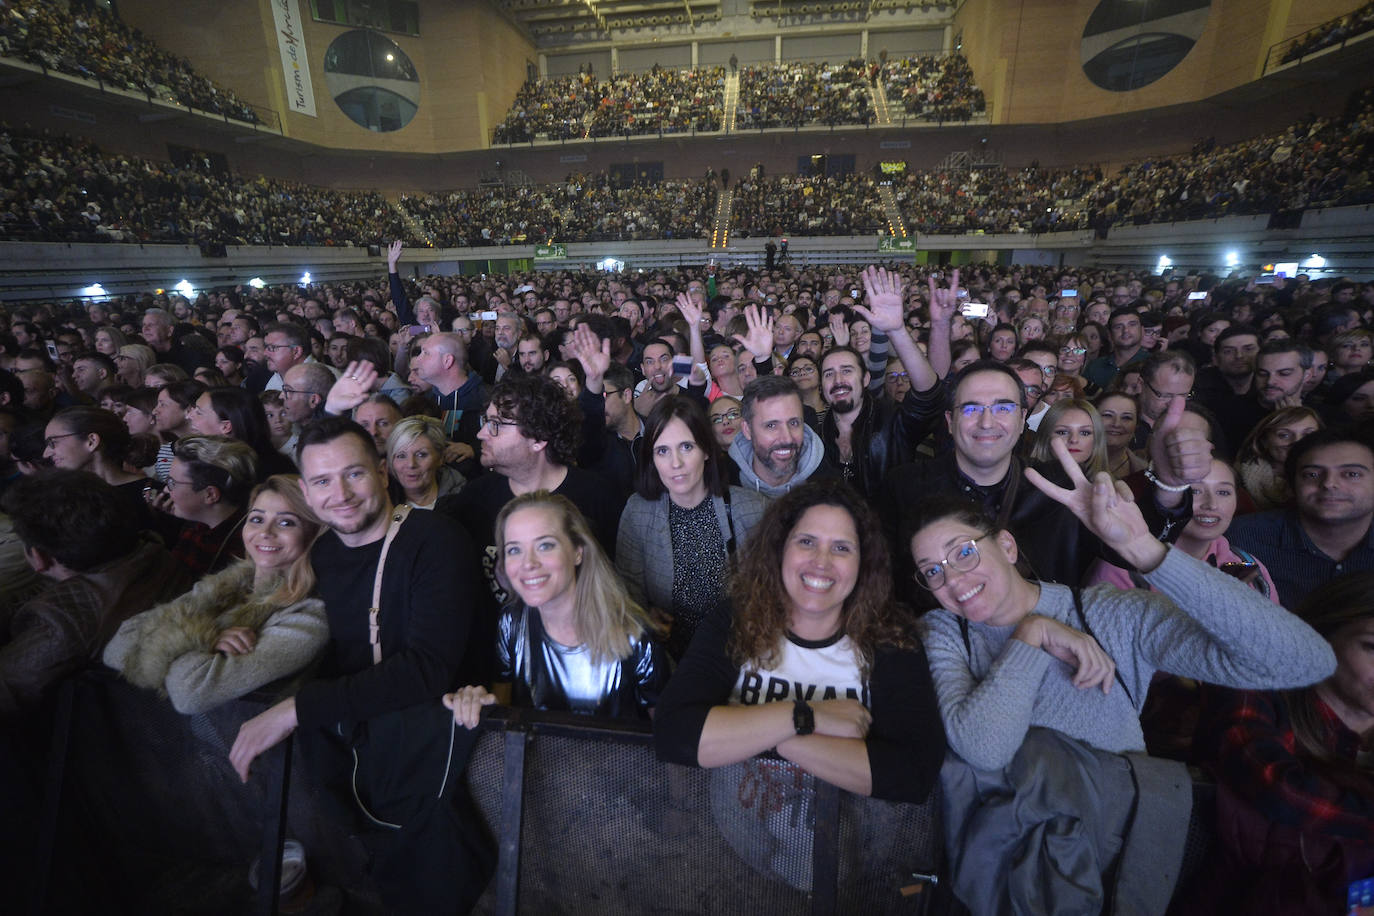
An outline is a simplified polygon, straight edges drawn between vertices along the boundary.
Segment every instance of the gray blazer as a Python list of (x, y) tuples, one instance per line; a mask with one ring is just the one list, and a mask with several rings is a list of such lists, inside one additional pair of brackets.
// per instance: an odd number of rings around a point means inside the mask
[[(669, 610), (672, 606), (673, 558), (669, 518), (669, 498), (666, 493), (652, 503), (635, 494), (629, 498), (621, 516), (616, 549), (616, 567), (633, 598), (643, 605)], [(742, 546), (750, 531), (762, 516), (769, 502), (767, 498), (751, 490), (731, 486), (729, 519), (726, 512), (725, 500), (718, 496), (712, 498), (723, 541), (730, 542), (732, 521), (737, 550)]]

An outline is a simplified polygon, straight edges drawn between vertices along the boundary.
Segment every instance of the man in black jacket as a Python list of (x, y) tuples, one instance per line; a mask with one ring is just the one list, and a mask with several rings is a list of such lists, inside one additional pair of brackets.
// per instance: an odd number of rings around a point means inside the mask
[(853, 307), (876, 331), (886, 333), (912, 384), (900, 403), (877, 399), (868, 391), (870, 378), (861, 355), (848, 347), (834, 347), (821, 360), (821, 395), (831, 407), (820, 428), (827, 461), (840, 469), (843, 477), (868, 497), (875, 496), (889, 469), (914, 459), (916, 446), (931, 431), (945, 397), (937, 373), (912, 339), (906, 327), (900, 276), (871, 266), (862, 274), (867, 304)]
[[(490, 644), (470, 645), (473, 603), (480, 581), (472, 543), (460, 527), (438, 513), (414, 511), (400, 524), (386, 554), (377, 631), (370, 633), (369, 614), (377, 568), (394, 517), (384, 461), (377, 453), (372, 437), (352, 420), (326, 416), (303, 429), (297, 455), (306, 501), (328, 529), (315, 543), (311, 556), (320, 594), (326, 605), (330, 636), (319, 675), (290, 696), (242, 725), (230, 753), (230, 761), (245, 782), (254, 759), (297, 729), (348, 735), (386, 715), (434, 702), (460, 684), (460, 674), (481, 667), (464, 654), (490, 654)], [(453, 875), (428, 874), (418, 863), (432, 860), (432, 850), (407, 850), (408, 833), (386, 833), (377, 854), (396, 883), (378, 877), (385, 902), (404, 910), (416, 900), (435, 901), (480, 891), (480, 879), (464, 871), (469, 864), (459, 849), (452, 855)], [(407, 860), (416, 863), (412, 874), (398, 875)]]
[[(983, 359), (966, 367), (951, 383), (950, 407), (946, 415), (954, 451), (928, 461), (918, 461), (895, 468), (888, 474), (879, 507), (893, 551), (894, 572), (908, 599), (919, 600), (912, 578), (911, 535), (921, 526), (921, 501), (931, 493), (960, 493), (981, 506), (999, 525), (1014, 534), (1033, 577), (1077, 587), (1093, 560), (1104, 554), (1101, 543), (1084, 529), (1072, 513), (1023, 479), (1024, 465), (1014, 454), (1024, 430), (1026, 411), (1024, 385), (1005, 364)], [(1193, 424), (1180, 425), (1185, 400), (1177, 397), (1157, 424), (1150, 445), (1154, 499), (1141, 502), (1147, 523), (1161, 538), (1173, 540), (1191, 515), (1190, 482), (1202, 479), (1211, 462), (1211, 444)], [(1059, 467), (1049, 465), (1036, 468), (1050, 481), (1063, 485), (1067, 478)]]

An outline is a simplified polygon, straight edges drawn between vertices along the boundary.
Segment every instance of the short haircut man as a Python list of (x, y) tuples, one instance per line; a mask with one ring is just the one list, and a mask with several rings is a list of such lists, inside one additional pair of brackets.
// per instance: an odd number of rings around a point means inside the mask
[(818, 435), (806, 425), (800, 391), (795, 383), (786, 376), (764, 375), (745, 385), (741, 402), (741, 434), (728, 450), (734, 466), (732, 473), (742, 486), (775, 498), (807, 480), (823, 467), (824, 447)]
[(1232, 545), (1253, 553), (1269, 571), (1284, 607), (1297, 606), (1311, 590), (1341, 574), (1374, 569), (1374, 444), (1366, 434), (1349, 427), (1330, 427), (1304, 437), (1290, 447), (1284, 471), (1294, 498), (1292, 507), (1236, 517), (1226, 535)]
[[(447, 738), (452, 719), (441, 715), (436, 699), (464, 683), (484, 683), (469, 654), (489, 655), (491, 642), (473, 641), (474, 597), (479, 594), (472, 543), (450, 521), (433, 512), (412, 511), (401, 520), (394, 514), (384, 465), (368, 432), (346, 417), (326, 417), (305, 426), (297, 450), (305, 500), (327, 528), (311, 549), (311, 558), (331, 632), (322, 675), (242, 726), (229, 759), (245, 779), (254, 759), (298, 728), (316, 741), (313, 759), (327, 769), (350, 765), (348, 743), (326, 740), (344, 722), (350, 728), (365, 725), (372, 740), (382, 740), (387, 716), (420, 707), (431, 708), (436, 715), (407, 718), (410, 728)], [(465, 848), (435, 842), (436, 832), (381, 834), (376, 855), (379, 886), (384, 905), (401, 912), (433, 912), (471, 908), (482, 888), (484, 866)], [(358, 791), (371, 802), (386, 805), (375, 813), (388, 820), (409, 817), (434, 786), (418, 779), (384, 789), (368, 781), (372, 768), (359, 768)], [(381, 596), (375, 643), (369, 636), (369, 611), (384, 539), (394, 526), (395, 532), (381, 575)], [(473, 735), (460, 729), (452, 762), (461, 769)], [(440, 816), (466, 823), (463, 817), (445, 811)], [(494, 641), (494, 614), (489, 632)], [(407, 746), (390, 751), (405, 754)]]

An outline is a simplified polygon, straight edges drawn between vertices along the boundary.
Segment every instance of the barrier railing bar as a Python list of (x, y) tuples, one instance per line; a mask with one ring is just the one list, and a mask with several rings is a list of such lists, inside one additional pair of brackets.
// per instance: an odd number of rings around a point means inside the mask
[(282, 857), (286, 834), (289, 784), (293, 751), (293, 739), (289, 735), (280, 745), (269, 752), (270, 770), (266, 811), (259, 863), (256, 911), (265, 916), (277, 916), (280, 899), (281, 876), (283, 868)]
[(57, 695), (44, 793), (29, 900), (29, 912), (36, 915), (47, 911), (47, 898), (56, 841), (66, 773), (77, 682), (74, 676), (63, 681)]
[(520, 728), (510, 728), (505, 732), (503, 764), (501, 830), (496, 880), (496, 911), (503, 916), (517, 916), (518, 906), (520, 862), (520, 848), (523, 808), (525, 755), (528, 733)]
[(815, 794), (813, 815), (812, 916), (831, 916), (838, 912), (839, 810), (839, 788), (816, 777), (813, 781)]

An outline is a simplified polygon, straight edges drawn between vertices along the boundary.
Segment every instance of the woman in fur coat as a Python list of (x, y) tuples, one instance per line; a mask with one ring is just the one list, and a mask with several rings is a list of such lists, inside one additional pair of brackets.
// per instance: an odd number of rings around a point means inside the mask
[(323, 602), (311, 595), (316, 584), (310, 562), (310, 548), (322, 528), (302, 499), (298, 476), (275, 474), (253, 491), (242, 533), (247, 558), (198, 582), (190, 593), (126, 620), (106, 647), (103, 661), (136, 685), (165, 693), (179, 712), (189, 715), (207, 710), (304, 669), (327, 642), (328, 630)]

